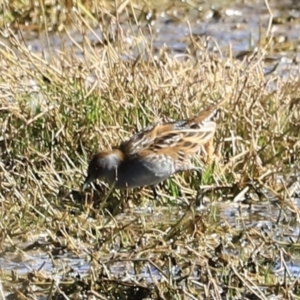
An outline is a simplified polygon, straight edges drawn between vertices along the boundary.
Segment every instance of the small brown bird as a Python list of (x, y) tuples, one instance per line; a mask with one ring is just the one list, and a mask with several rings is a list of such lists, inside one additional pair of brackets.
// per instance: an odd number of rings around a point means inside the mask
[(145, 186), (153, 186), (168, 178), (175, 173), (196, 168), (191, 163), (191, 158), (201, 150), (202, 146), (205, 147), (208, 157), (212, 155), (213, 148), (212, 145), (214, 135), (216, 128), (216, 123), (211, 120), (217, 110), (226, 100), (223, 100), (217, 104), (201, 112), (194, 117), (188, 119), (164, 123), (160, 123), (147, 127), (134, 135), (128, 140), (122, 143), (117, 147), (110, 151), (103, 151), (98, 153), (93, 156), (89, 164), (87, 177), (83, 185), (83, 191), (87, 187), (89, 183), (96, 179), (102, 179), (120, 189), (133, 188)]

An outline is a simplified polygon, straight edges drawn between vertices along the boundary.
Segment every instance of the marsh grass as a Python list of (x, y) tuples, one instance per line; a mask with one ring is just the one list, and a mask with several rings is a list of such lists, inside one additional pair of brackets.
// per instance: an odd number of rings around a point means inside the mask
[[(5, 40), (0, 49), (0, 104), (0, 201), (0, 246), (3, 260), (24, 261), (28, 255), (31, 259), (42, 253), (51, 257), (59, 282), (42, 265), (21, 276), (1, 269), (1, 289), (13, 296), (38, 298), (42, 296), (75, 299), (78, 295), (85, 297), (120, 299), (209, 299), (239, 299), (243, 298), (266, 299), (271, 295), (294, 297), (300, 293), (285, 263), (295, 252), (288, 246), (298, 244), (294, 235), (291, 242), (277, 234), (298, 227), (298, 208), (292, 200), (290, 188), (297, 179), (294, 173), (299, 160), (299, 77), (291, 77), (284, 80), (274, 72), (266, 75), (264, 71), (264, 55), (259, 53), (244, 61), (212, 54), (206, 48), (207, 40), (197, 41), (190, 35), (190, 45), (183, 59), (179, 60), (166, 47), (154, 54), (153, 46), (144, 35), (142, 28), (133, 38), (143, 41), (144, 47), (135, 57), (122, 29), (118, 33), (118, 41), (107, 40), (96, 47), (86, 38), (83, 43), (51, 50), (51, 56), (29, 50), (26, 42), (11, 29), (7, 28), (2, 32)], [(154, 203), (154, 213), (135, 213), (135, 208), (151, 206), (151, 189), (121, 192), (113, 189), (104, 206), (103, 201), (108, 195), (109, 187), (97, 182), (86, 194), (80, 190), (91, 155), (99, 149), (109, 149), (142, 128), (159, 120), (170, 120), (187, 117), (224, 98), (229, 99), (220, 112), (215, 140), (215, 157), (212, 164), (206, 165), (200, 159), (203, 169), (201, 177), (194, 172), (178, 174), (159, 186), (161, 198)], [(234, 225), (220, 218), (220, 210), (232, 199), (241, 202), (255, 199), (258, 203), (265, 201), (267, 206), (279, 206), (277, 220), (272, 214), (265, 217), (274, 227), (265, 229), (246, 223), (239, 214)], [(84, 274), (74, 275), (71, 265), (62, 263), (61, 257), (79, 258), (91, 266)], [(275, 274), (274, 265), (280, 262), (286, 274), (283, 284)], [(129, 9), (135, 19), (136, 7), (130, 1)], [(195, 209), (199, 199), (205, 206), (204, 210)], [(82, 16), (69, 13), (73, 20), (82, 21)], [(81, 32), (90, 29), (88, 23), (81, 23)], [(108, 12), (103, 7), (97, 6), (103, 16)], [(108, 24), (104, 35), (109, 36), (111, 28)], [(39, 293), (33, 290), (34, 286), (40, 287)]]

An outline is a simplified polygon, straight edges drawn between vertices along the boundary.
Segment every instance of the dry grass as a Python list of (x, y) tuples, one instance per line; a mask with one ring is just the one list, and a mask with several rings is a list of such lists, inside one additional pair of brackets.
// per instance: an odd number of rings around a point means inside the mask
[[(25, 42), (11, 30), (5, 29), (7, 36), (0, 49), (0, 129), (0, 247), (2, 260), (25, 261), (29, 257), (43, 254), (52, 259), (55, 276), (41, 266), (21, 276), (4, 270), (0, 273), (3, 291), (19, 299), (38, 298), (42, 296), (70, 299), (81, 297), (100, 299), (226, 299), (266, 299), (272, 296), (294, 299), (299, 295), (298, 281), (293, 279), (286, 264), (290, 257), (295, 257), (297, 238), (288, 233), (293, 243), (279, 235), (298, 228), (298, 209), (293, 200), (292, 186), (296, 179), (294, 174), (299, 161), (299, 78), (291, 76), (284, 80), (274, 72), (268, 75), (264, 74), (264, 55), (256, 54), (245, 61), (210, 53), (205, 46), (207, 41), (195, 41), (191, 35), (188, 52), (179, 61), (165, 48), (154, 54), (152, 45), (140, 31), (134, 38), (142, 43), (142, 48), (127, 44), (124, 34), (120, 29), (116, 41), (105, 40), (96, 46), (87, 39), (82, 43), (58, 51), (51, 49), (49, 57), (29, 50)], [(146, 206), (150, 194), (148, 190), (130, 191), (127, 196), (114, 190), (105, 207), (99, 208), (109, 189), (97, 183), (95, 189), (83, 194), (80, 190), (89, 158), (99, 148), (109, 148), (138, 130), (158, 120), (167, 120), (186, 117), (224, 98), (229, 99), (220, 114), (215, 144), (216, 158), (214, 164), (206, 167), (201, 179), (192, 173), (177, 175), (159, 188), (163, 198), (156, 206), (154, 214), (136, 213), (134, 207), (139, 205)], [(221, 202), (229, 199), (239, 201), (254, 201), (257, 205), (264, 201), (266, 206), (279, 206), (276, 217), (270, 215), (263, 218), (274, 227), (255, 226), (260, 222), (230, 223), (220, 217), (220, 208), (229, 204)], [(82, 274), (74, 274), (71, 264), (64, 264), (62, 257), (89, 262), (90, 269)], [(275, 274), (274, 263), (281, 263), (285, 275), (281, 282)], [(195, 211), (195, 201), (207, 201), (206, 210)], [(81, 32), (89, 29), (89, 24), (82, 25)], [(75, 13), (71, 16), (78, 21), (79, 16)], [(104, 15), (106, 9), (97, 7)], [(107, 36), (111, 27), (106, 26)], [(140, 55), (132, 55), (138, 49)]]

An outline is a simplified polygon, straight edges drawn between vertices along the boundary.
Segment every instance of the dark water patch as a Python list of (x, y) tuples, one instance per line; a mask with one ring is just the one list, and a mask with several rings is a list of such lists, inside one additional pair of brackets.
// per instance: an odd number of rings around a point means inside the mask
[[(268, 42), (264, 38), (269, 26), (270, 15), (264, 1), (249, 2), (245, 1), (236, 1), (220, 2), (213, 3), (200, 3), (193, 6), (188, 5), (165, 11), (156, 10), (154, 21), (141, 20), (138, 25), (130, 23), (127, 14), (120, 15), (119, 20), (123, 35), (122, 43), (127, 46), (128, 52), (124, 51), (124, 55), (136, 56), (146, 50), (149, 41), (153, 41), (153, 48), (157, 55), (162, 47), (168, 47), (173, 54), (179, 58), (182, 54), (188, 53), (193, 40), (201, 44), (205, 44), (209, 51), (218, 53), (220, 48), (225, 57), (232, 51), (233, 56), (241, 56), (242, 52), (247, 51), (251, 52), (257, 48), (262, 50)], [(88, 40), (95, 48), (104, 46), (108, 37), (113, 42), (116, 37), (117, 27), (112, 24), (110, 37), (105, 36), (99, 27), (95, 27), (90, 30), (86, 28), (84, 37), (76, 28), (66, 27), (67, 33), (42, 33), (36, 34), (26, 30), (19, 36), (20, 40), (24, 39), (29, 49), (34, 52), (44, 52), (45, 56), (51, 48), (51, 54), (56, 54), (56, 50), (61, 50), (65, 52), (72, 49), (72, 53), (84, 58), (81, 47), (85, 44), (84, 40)], [(280, 61), (282, 57), (299, 60), (297, 55), (299, 47), (299, 7), (286, 0), (284, 5), (279, 1), (271, 3), (271, 9), (274, 16), (271, 28), (272, 40), (269, 44), (267, 59), (269, 55), (279, 61), (280, 67), (285, 68), (286, 64), (290, 65), (289, 61)]]

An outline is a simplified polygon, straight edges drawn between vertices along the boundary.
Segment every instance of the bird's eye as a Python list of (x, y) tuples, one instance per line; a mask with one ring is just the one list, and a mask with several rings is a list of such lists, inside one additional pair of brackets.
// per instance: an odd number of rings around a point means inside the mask
[(100, 171), (101, 170), (101, 166), (97, 166), (99, 165), (95, 166), (95, 170), (94, 168), (95, 171)]

